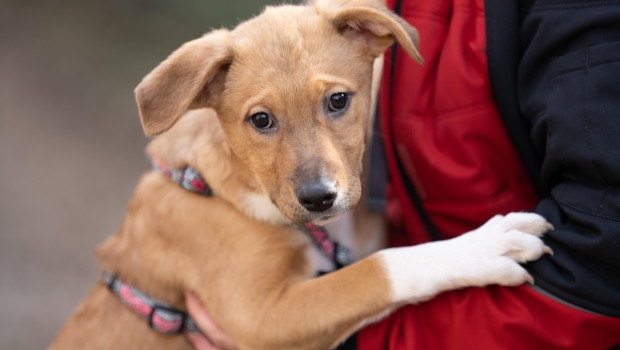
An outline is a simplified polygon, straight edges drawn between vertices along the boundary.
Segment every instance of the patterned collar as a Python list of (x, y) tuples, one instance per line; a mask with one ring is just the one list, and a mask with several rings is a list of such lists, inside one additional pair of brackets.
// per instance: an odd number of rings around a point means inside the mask
[(144, 319), (147, 319), (150, 327), (157, 332), (166, 335), (173, 335), (185, 332), (193, 332), (202, 333), (194, 321), (186, 312), (173, 308), (168, 304), (153, 298), (147, 295), (140, 290), (116, 277), (104, 272), (102, 275), (102, 279), (105, 285), (127, 306)]
[[(122, 302), (139, 315), (147, 320), (151, 328), (161, 334), (172, 335), (187, 332), (201, 332), (189, 314), (183, 311), (173, 308), (168, 304), (151, 297), (133, 286), (112, 275), (104, 272), (102, 278), (105, 284)], [(354, 255), (352, 251), (331, 239), (325, 229), (311, 223), (306, 223), (303, 227), (304, 231), (311, 239), (315, 245), (334, 265), (336, 269), (349, 265), (354, 261)], [(198, 171), (190, 167), (179, 169), (170, 168), (160, 161), (152, 159), (153, 167), (185, 189), (198, 194), (209, 196), (215, 194)], [(321, 271), (319, 275), (329, 273)]]
[(170, 168), (164, 163), (152, 158), (152, 164), (154, 169), (159, 171), (167, 177), (178, 184), (183, 188), (192, 192), (208, 196), (213, 195), (213, 192), (199, 172), (193, 168), (189, 167), (178, 169)]

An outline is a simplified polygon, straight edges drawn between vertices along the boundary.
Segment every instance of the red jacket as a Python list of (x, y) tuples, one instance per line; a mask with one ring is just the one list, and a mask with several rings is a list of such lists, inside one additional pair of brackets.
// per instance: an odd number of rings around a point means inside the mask
[[(538, 202), (538, 198), (505, 130), (494, 102), (487, 68), (484, 1), (453, 0), (449, 1), (404, 1), (401, 15), (417, 28), (421, 36), (420, 50), (425, 62), (423, 66), (418, 65), (401, 50), (397, 50), (392, 83), (389, 78), (391, 74), (391, 53), (387, 54), (380, 99), (381, 128), (384, 132), (389, 174), (399, 174), (396, 153), (422, 201), (429, 218), (437, 228), (442, 238), (449, 238), (476, 228), (494, 215), (517, 211), (532, 210)], [(400, 243), (415, 244), (429, 241), (429, 235), (412, 203), (401, 176), (392, 176), (388, 199), (388, 214), (392, 222), (402, 222), (406, 232)], [(395, 0), (388, 2), (393, 7)]]
[[(392, 245), (414, 244), (453, 237), (476, 228), (495, 214), (535, 210), (547, 217), (557, 228), (545, 238), (557, 255), (543, 258), (530, 267), (538, 283), (565, 300), (559, 301), (528, 286), (473, 288), (445, 293), (425, 303), (400, 309), (381, 322), (362, 330), (343, 347), (355, 344), (357, 349), (605, 349), (620, 343), (620, 319), (598, 315), (570, 305), (564, 301), (613, 316), (619, 313), (618, 303), (617, 250), (620, 228), (617, 181), (620, 177), (620, 164), (615, 152), (620, 148), (620, 139), (613, 118), (620, 110), (614, 83), (620, 71), (620, 45), (604, 46), (605, 41), (618, 40), (620, 7), (606, 2), (567, 1), (491, 1), (495, 16), (485, 17), (484, 0), (433, 0), (429, 1), (404, 1), (399, 13), (420, 31), (420, 50), (426, 64), (419, 66), (400, 49), (387, 54), (380, 98), (380, 125), (385, 141), (387, 164), (390, 176), (387, 197), (387, 211)], [(545, 134), (546, 115), (537, 109), (546, 102), (545, 79), (549, 79), (546, 68), (562, 48), (549, 46), (560, 42), (566, 49), (583, 51), (559, 61), (556, 74), (568, 82), (557, 95), (558, 107), (565, 107), (561, 116), (585, 109), (578, 104), (586, 100), (586, 122), (601, 120), (600, 124), (585, 124), (587, 129), (570, 137), (559, 133), (584, 124), (582, 115), (561, 122)], [(587, 91), (577, 85), (586, 74), (601, 73), (597, 80), (607, 84), (608, 94), (593, 93), (565, 101), (562, 97)], [(593, 150), (597, 147), (604, 151), (587, 155), (609, 179), (593, 177), (590, 167), (576, 167), (570, 155)], [(519, 108), (531, 111), (535, 150)], [(501, 42), (505, 37), (494, 32), (487, 36), (485, 20), (493, 18), (495, 28), (517, 41)], [(530, 70), (517, 82), (518, 59), (524, 59)], [(562, 152), (546, 153), (547, 136), (559, 131), (551, 146)], [(586, 184), (598, 183), (598, 188), (581, 188), (569, 182), (581, 179)], [(488, 57), (496, 59), (492, 68), (493, 90), (488, 70)], [(487, 52), (487, 38), (494, 40), (493, 52)], [(588, 135), (594, 132), (601, 135), (594, 144)], [(564, 206), (558, 194), (570, 199), (570, 206)], [(532, 179), (545, 198), (540, 202)], [(522, 45), (529, 45), (525, 53), (519, 51)], [(597, 105), (598, 96), (608, 99)], [(578, 11), (563, 11), (562, 5)], [(388, 0), (393, 9), (397, 0)], [(602, 43), (600, 51), (592, 47)], [(506, 115), (517, 115), (507, 121)]]

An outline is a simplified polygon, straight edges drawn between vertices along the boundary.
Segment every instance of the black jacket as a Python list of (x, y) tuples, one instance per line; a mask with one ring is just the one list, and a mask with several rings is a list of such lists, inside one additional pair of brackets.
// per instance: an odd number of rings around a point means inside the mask
[(497, 104), (509, 133), (543, 199), (535, 210), (554, 224), (555, 230), (546, 235), (545, 240), (555, 253), (527, 266), (539, 287), (566, 302), (603, 315), (620, 317), (620, 1), (547, 1), (487, 0), (485, 4), (487, 31), (487, 49), (489, 72)]

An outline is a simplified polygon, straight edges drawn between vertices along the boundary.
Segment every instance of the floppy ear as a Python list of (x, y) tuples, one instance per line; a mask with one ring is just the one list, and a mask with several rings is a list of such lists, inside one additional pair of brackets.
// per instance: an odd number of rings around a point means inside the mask
[(216, 102), (217, 97), (223, 88), (226, 71), (232, 60), (232, 51), (230, 43), (229, 32), (225, 30), (217, 30), (195, 40), (186, 43), (174, 52), (164, 61), (146, 76), (136, 88), (135, 93), (142, 125), (146, 134), (150, 136), (164, 132), (172, 126), (184, 112), (191, 108), (201, 108), (211, 106)]
[(370, 54), (374, 57), (381, 55), (394, 41), (398, 42), (415, 61), (421, 64), (423, 60), (418, 50), (419, 40), (418, 31), (403, 19), (391, 11), (379, 0), (320, 0), (314, 5), (318, 12), (323, 14), (336, 28), (342, 34), (358, 41), (368, 49)]

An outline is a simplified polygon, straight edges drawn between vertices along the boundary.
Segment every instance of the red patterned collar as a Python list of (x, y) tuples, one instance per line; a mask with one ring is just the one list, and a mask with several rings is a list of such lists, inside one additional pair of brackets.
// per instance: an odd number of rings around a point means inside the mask
[(311, 223), (304, 224), (304, 227), (314, 243), (330, 261), (332, 261), (336, 269), (346, 266), (354, 262), (355, 259), (352, 251), (346, 247), (331, 239), (325, 229), (316, 225)]
[(169, 168), (165, 163), (153, 158), (152, 163), (154, 169), (159, 171), (170, 179), (178, 184), (183, 188), (192, 192), (208, 196), (213, 194), (213, 192), (199, 172), (193, 168), (188, 166), (180, 169)]
[(193, 332), (202, 333), (196, 325), (192, 318), (186, 312), (173, 308), (168, 304), (153, 298), (131, 285), (114, 276), (103, 272), (102, 277), (103, 281), (108, 288), (126, 305), (137, 314), (148, 321), (149, 326), (157, 332), (166, 335), (173, 335), (185, 332)]

